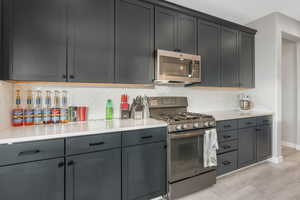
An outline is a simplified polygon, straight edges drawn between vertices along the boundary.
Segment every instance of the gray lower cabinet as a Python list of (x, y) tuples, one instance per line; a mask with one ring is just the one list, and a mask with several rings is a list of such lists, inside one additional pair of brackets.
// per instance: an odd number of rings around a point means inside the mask
[(217, 156), (218, 161), (217, 174), (217, 175), (221, 175), (232, 171), (237, 169), (237, 151), (233, 151), (231, 152), (225, 153)]
[(104, 151), (85, 154), (67, 157), (66, 162), (66, 200), (83, 200), (102, 199), (121, 200), (121, 148), (116, 149)]
[(239, 168), (252, 164), (256, 162), (256, 128), (254, 127), (250, 127), (252, 128), (239, 129), (238, 134), (239, 139), (238, 140), (238, 166)]
[(0, 167), (0, 192), (2, 200), (22, 200), (20, 199), (29, 200), (64, 200), (64, 159), (62, 158), (60, 159), (53, 159), (26, 163)]
[(124, 148), (122, 152), (122, 186), (123, 200), (146, 200), (162, 195), (166, 193), (166, 149), (165, 142), (157, 142), (155, 143), (150, 143), (141, 145), (131, 146)]
[(270, 158), (272, 154), (272, 126), (268, 125), (264, 125), (257, 128), (257, 160), (260, 161)]

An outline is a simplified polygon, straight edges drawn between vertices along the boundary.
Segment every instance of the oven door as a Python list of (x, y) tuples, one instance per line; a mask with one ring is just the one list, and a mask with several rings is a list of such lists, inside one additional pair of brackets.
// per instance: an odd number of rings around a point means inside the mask
[(205, 130), (194, 130), (192, 131), (187, 131), (173, 134), (169, 134), (169, 182), (171, 183), (203, 173), (212, 169), (213, 168), (204, 168), (203, 155), (204, 136)]

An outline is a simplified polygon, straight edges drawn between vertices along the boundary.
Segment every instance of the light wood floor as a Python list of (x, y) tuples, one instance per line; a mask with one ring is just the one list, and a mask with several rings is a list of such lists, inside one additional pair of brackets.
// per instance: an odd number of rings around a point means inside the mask
[(218, 180), (216, 185), (207, 189), (180, 199), (181, 200), (300, 200), (300, 153), (290, 148), (283, 147), (283, 153), (284, 161), (278, 165), (266, 162), (224, 177)]

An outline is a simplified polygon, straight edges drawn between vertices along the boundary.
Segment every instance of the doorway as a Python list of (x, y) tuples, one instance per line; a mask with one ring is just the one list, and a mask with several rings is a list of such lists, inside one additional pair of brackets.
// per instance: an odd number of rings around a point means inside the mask
[(299, 139), (298, 132), (298, 104), (299, 94), (298, 81), (297, 79), (299, 71), (298, 68), (298, 51), (299, 39), (291, 36), (287, 34), (283, 34), (282, 41), (282, 56), (281, 61), (282, 65), (281, 69), (282, 77), (282, 135), (281, 139), (282, 149), (282, 155), (284, 156), (298, 149), (300, 150), (300, 146), (298, 143)]

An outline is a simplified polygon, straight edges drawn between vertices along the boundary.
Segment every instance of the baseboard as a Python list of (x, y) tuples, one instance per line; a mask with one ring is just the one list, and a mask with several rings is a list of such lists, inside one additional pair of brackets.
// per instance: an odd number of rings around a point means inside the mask
[(277, 157), (273, 157), (267, 160), (270, 162), (275, 163), (273, 164), (278, 164), (282, 162), (283, 161), (283, 157), (281, 156)]
[(300, 145), (295, 144), (290, 142), (283, 141), (280, 143), (284, 146), (288, 147), (293, 148), (300, 151)]
[(284, 146), (292, 148), (296, 148), (297, 145), (293, 143), (285, 141), (281, 141), (281, 144)]

